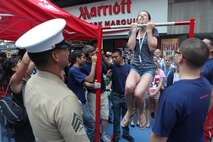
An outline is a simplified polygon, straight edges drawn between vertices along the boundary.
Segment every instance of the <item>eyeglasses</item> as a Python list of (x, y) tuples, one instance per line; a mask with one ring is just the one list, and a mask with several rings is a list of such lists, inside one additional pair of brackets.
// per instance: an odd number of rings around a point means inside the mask
[(175, 54), (182, 55), (183, 57), (184, 58), (191, 61), (192, 60), (181, 53), (182, 52), (175, 51)]
[(175, 54), (183, 54), (177, 51), (175, 51)]

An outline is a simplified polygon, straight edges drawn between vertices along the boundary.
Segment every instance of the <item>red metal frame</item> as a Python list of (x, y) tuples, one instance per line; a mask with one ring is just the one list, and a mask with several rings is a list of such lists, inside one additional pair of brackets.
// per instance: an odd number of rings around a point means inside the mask
[(194, 36), (194, 31), (195, 23), (195, 19), (190, 19), (190, 23), (189, 34), (189, 38), (193, 38)]
[[(102, 52), (102, 26), (98, 26), (98, 37), (97, 46), (98, 50), (97, 59), (96, 67), (97, 65), (96, 72), (96, 76), (97, 82), (101, 82), (101, 71), (102, 67), (101, 63), (102, 59), (102, 54), (101, 56)], [(99, 137), (100, 131), (99, 133), (100, 129), (99, 131), (100, 125), (100, 103), (101, 89), (97, 89), (96, 92), (96, 113), (95, 117), (96, 115), (95, 132), (95, 142), (99, 142)]]
[[(187, 25), (191, 26), (189, 28), (189, 32), (188, 36), (189, 38), (193, 38), (194, 37), (194, 33), (195, 19), (190, 19), (190, 21), (183, 21), (173, 22), (169, 22), (155, 23), (156, 28), (157, 27), (162, 26), (172, 26), (177, 25), (175, 26), (183, 25)], [(131, 25), (121, 25), (119, 26), (106, 26), (102, 27), (103, 30), (112, 29), (119, 29), (121, 30), (108, 31), (104, 31), (103, 34), (108, 34), (112, 33), (125, 31), (129, 29), (127, 28), (130, 28)], [(141, 26), (145, 26), (148, 24), (139, 24), (138, 26), (140, 27)], [(120, 29), (123, 28), (122, 30)]]

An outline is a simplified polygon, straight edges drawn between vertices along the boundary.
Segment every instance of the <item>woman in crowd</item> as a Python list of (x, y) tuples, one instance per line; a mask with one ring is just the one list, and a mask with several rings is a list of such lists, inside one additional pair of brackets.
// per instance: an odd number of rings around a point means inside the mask
[[(20, 50), (19, 53), (22, 53), (18, 61), (17, 64), (13, 69), (14, 73), (11, 78), (9, 84), (10, 89), (14, 96), (15, 101), (21, 106), (24, 107), (24, 91), (25, 85), (28, 79), (29, 79), (34, 68), (34, 65), (29, 58), (27, 52), (26, 52), (22, 50)], [(14, 126), (15, 132), (15, 141), (18, 142), (34, 142), (35, 140), (30, 123), (27, 116), (26, 115), (26, 120), (22, 122), (17, 124)], [(23, 58), (21, 57), (23, 54), (23, 52), (25, 52)]]

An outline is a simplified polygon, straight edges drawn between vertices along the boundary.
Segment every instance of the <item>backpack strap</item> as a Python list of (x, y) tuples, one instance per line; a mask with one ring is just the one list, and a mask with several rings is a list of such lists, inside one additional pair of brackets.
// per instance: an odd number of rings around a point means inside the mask
[(23, 102), (24, 108), (25, 106), (25, 94), (26, 82), (28, 81), (22, 80), (22, 90)]
[(136, 32), (136, 40), (139, 32), (139, 27)]

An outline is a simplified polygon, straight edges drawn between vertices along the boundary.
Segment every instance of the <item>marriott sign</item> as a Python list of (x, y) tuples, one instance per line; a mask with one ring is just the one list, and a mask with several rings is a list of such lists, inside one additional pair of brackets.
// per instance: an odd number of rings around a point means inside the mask
[(95, 25), (110, 26), (128, 25), (136, 21), (138, 13), (142, 10), (147, 10), (151, 14), (153, 22), (163, 22), (167, 21), (168, 17), (167, 18), (168, 12), (168, 0), (115, 0), (107, 0), (105, 1), (97, 2), (69, 7), (63, 8), (67, 11), (73, 15), (79, 18)]
[[(114, 15), (123, 14), (131, 13), (131, 0), (121, 0), (120, 4), (119, 2), (112, 3), (114, 4), (104, 5), (102, 4), (98, 6), (92, 7), (89, 10), (86, 6), (82, 6), (79, 8), (80, 14), (79, 18), (86, 20), (91, 19), (95, 17), (101, 17)], [(112, 20), (102, 21), (94, 22), (91, 24), (98, 25), (110, 26), (117, 25), (125, 25), (130, 24), (136, 20), (135, 18), (131, 19), (126, 19)]]

